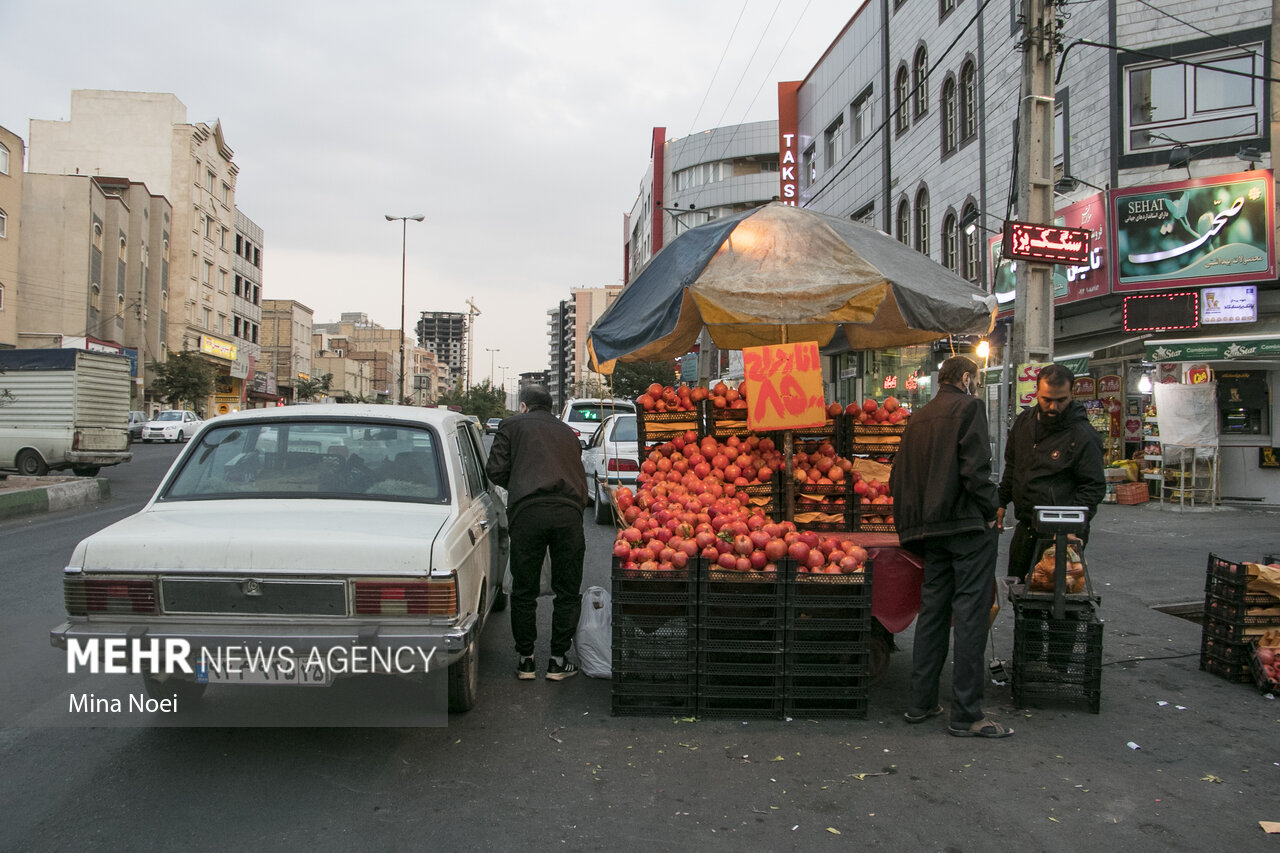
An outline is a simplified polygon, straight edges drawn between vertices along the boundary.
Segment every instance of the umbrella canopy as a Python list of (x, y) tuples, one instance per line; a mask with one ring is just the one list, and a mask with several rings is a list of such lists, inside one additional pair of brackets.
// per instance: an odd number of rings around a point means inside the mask
[(777, 202), (699, 226), (681, 234), (651, 260), (597, 321), (587, 339), (593, 369), (610, 374), (616, 361), (657, 361), (678, 357), (690, 351), (704, 325), (716, 345), (726, 350), (812, 339), (825, 346), (842, 327), (852, 348), (873, 349), (922, 343), (952, 334), (985, 334), (991, 330), (997, 308), (994, 298), (940, 265), (875, 228)]

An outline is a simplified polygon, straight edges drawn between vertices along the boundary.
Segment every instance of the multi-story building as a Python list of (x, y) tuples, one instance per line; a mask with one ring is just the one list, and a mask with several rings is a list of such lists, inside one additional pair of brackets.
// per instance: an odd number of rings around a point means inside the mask
[(555, 308), (548, 310), (549, 359), (550, 364), (548, 389), (557, 406), (561, 406), (568, 398), (599, 395), (607, 390), (604, 378), (590, 370), (586, 344), (589, 330), (623, 289), (621, 285), (610, 285), (599, 288), (573, 288), (570, 292), (570, 299), (560, 302)]
[[(219, 396), (241, 398), (248, 362), (237, 362), (232, 287), (234, 192), (239, 169), (219, 123), (190, 123), (185, 105), (172, 94), (94, 90), (73, 90), (69, 121), (31, 120), (28, 172), (57, 175), (120, 176), (146, 185), (150, 191), (171, 203), (168, 292), (161, 296), (169, 304), (167, 330), (162, 356), (169, 350), (199, 352), (213, 363), (219, 375)], [(213, 413), (217, 404), (212, 397), (204, 408)]]
[[(261, 339), (262, 309), (263, 230), (237, 207), (233, 212), (234, 230), (234, 253), (232, 259), (232, 337), (237, 344), (237, 369), (246, 379), (255, 373), (256, 365), (262, 360), (262, 343)], [(252, 381), (244, 381), (241, 387), (240, 407), (270, 401), (270, 395), (254, 388)]]
[(461, 388), (466, 379), (468, 346), (468, 315), (458, 312), (422, 311), (416, 324), (416, 335), (419, 346), (433, 354), (436, 360), (444, 369), (444, 375), (438, 381), (440, 385), (439, 392)]
[(554, 308), (547, 310), (548, 354), (549, 368), (546, 375), (546, 386), (556, 408), (562, 407), (566, 400), (574, 396), (572, 381), (575, 373), (573, 361), (574, 348), (573, 335), (576, 312), (573, 300), (562, 300)]
[(22, 138), (0, 126), (0, 349), (17, 347), (17, 289), (19, 246), (21, 226), (20, 219), (23, 185), (24, 144)]
[[(397, 329), (386, 329), (370, 320), (364, 312), (341, 313), (339, 322), (313, 325), (312, 351), (330, 353), (340, 349), (347, 358), (354, 358), (367, 362), (373, 395), (396, 401), (411, 400), (416, 404), (433, 401), (444, 389), (442, 385), (443, 370), (438, 366), (435, 354), (424, 348), (415, 346)], [(405, 376), (400, 377), (400, 350), (404, 346)]]
[(287, 403), (296, 400), (295, 388), (299, 380), (310, 379), (313, 371), (311, 359), (312, 351), (313, 313), (312, 309), (294, 300), (278, 299), (264, 299), (261, 303), (262, 318), (261, 333), (261, 355), (255, 369), (252, 391), (266, 400), (273, 395)]
[(167, 199), (151, 193), (143, 183), (117, 178), (29, 173), (24, 175), (23, 203), (20, 217), (24, 224), (17, 278), (17, 338), (19, 346), (32, 348), (77, 347), (128, 354), (133, 364), (133, 408), (146, 410), (164, 401), (146, 392), (154, 363), (163, 359), (166, 312), (167, 240), (171, 209)]

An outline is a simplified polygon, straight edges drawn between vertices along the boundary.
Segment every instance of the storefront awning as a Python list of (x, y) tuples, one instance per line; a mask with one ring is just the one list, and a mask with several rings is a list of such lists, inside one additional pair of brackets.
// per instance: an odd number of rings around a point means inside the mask
[(1147, 359), (1153, 362), (1188, 362), (1232, 360), (1280, 360), (1280, 333), (1245, 338), (1231, 337), (1211, 337), (1182, 339), (1148, 340), (1145, 345)]

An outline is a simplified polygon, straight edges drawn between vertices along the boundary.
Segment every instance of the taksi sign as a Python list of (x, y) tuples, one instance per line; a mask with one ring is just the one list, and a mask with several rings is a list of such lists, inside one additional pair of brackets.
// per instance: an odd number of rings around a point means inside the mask
[(784, 204), (795, 206), (799, 195), (799, 186), (797, 174), (797, 154), (799, 142), (798, 123), (798, 94), (801, 82), (779, 82), (778, 86), (779, 168), (779, 200)]
[(1115, 231), (1114, 291), (1129, 291), (1192, 285), (1237, 284), (1275, 278), (1273, 177), (1270, 169), (1250, 172), (1111, 191), (1112, 219)]

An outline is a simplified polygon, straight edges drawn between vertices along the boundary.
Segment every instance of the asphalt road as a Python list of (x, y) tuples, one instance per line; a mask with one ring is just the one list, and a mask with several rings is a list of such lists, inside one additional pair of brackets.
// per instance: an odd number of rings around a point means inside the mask
[[(1073, 706), (1013, 707), (1007, 686), (989, 685), (986, 705), (1019, 732), (1004, 742), (948, 738), (939, 725), (906, 726), (900, 719), (909, 673), (909, 650), (894, 655), (885, 682), (872, 690), (867, 720), (689, 720), (610, 716), (610, 683), (581, 677), (562, 683), (516, 681), (507, 619), (494, 619), (482, 636), (480, 704), (442, 727), (413, 729), (77, 729), (34, 726), (29, 713), (52, 699), (63, 657), (47, 643), (47, 630), (62, 619), (58, 574), (75, 541), (139, 507), (177, 448), (139, 445), (133, 464), (109, 471), (114, 497), (104, 505), (0, 524), (0, 564), (8, 594), (0, 608), (0, 678), (0, 850), (420, 850), (793, 850), (871, 848), (891, 850), (1249, 850), (1274, 847), (1257, 822), (1280, 819), (1280, 708), (1252, 690), (1198, 672), (1199, 626), (1149, 609), (1152, 604), (1193, 600), (1202, 588), (1205, 553), (1212, 549), (1242, 559), (1280, 550), (1276, 513), (1171, 514), (1152, 507), (1104, 507), (1094, 531), (1093, 579), (1103, 588), (1106, 640), (1102, 714), (1096, 716)], [(587, 584), (607, 585), (609, 532), (588, 520)], [(1011, 628), (1002, 613), (995, 632), (996, 647), (1008, 650)], [(546, 655), (546, 612), (539, 655)], [(898, 642), (909, 649), (910, 630)]]

